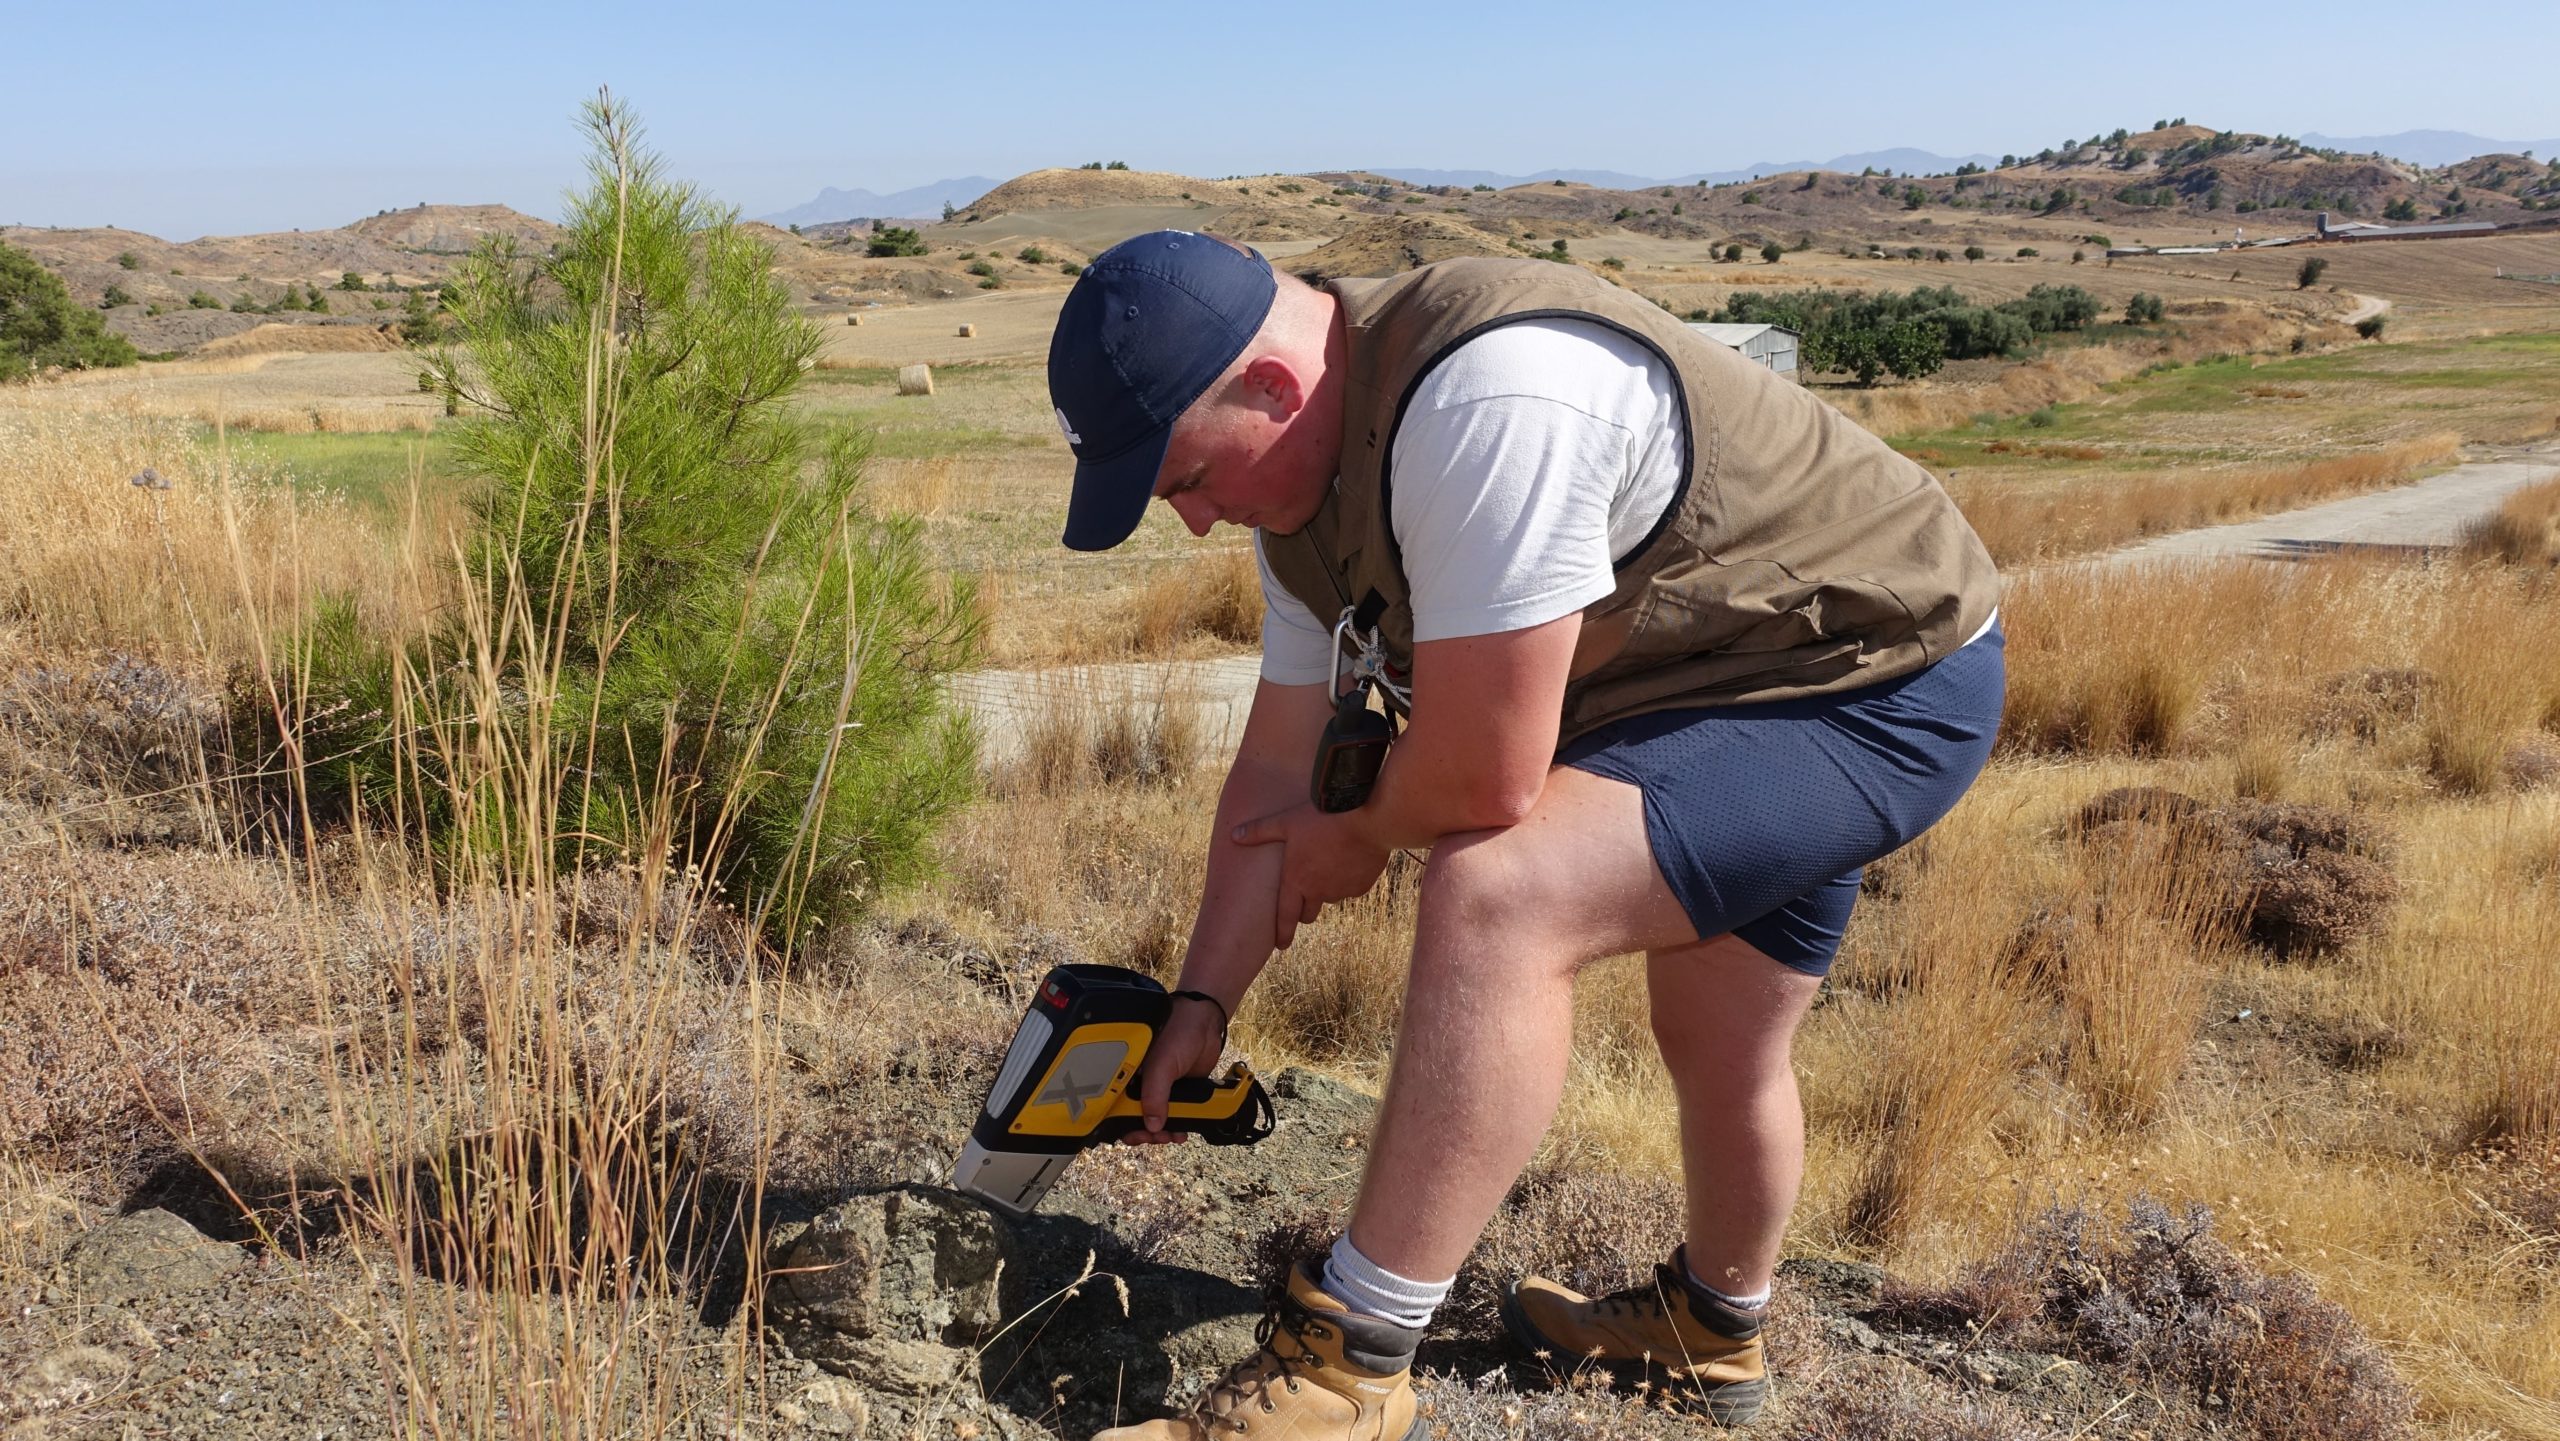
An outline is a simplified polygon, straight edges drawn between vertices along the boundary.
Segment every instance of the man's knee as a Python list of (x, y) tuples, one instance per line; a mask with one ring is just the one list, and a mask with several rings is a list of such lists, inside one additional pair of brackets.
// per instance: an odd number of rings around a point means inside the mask
[(1428, 937), (1465, 958), (1467, 966), (1510, 963), (1575, 968), (1598, 957), (1582, 954), (1573, 937), (1573, 897), (1562, 892), (1557, 880), (1568, 868), (1540, 855), (1511, 831), (1488, 831), (1444, 838), (1433, 850), (1421, 887), (1419, 924)]

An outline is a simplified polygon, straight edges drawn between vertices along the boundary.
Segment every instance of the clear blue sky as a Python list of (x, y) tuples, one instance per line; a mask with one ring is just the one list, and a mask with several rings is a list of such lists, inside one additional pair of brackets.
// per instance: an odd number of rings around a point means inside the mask
[(1708, 5), (1634, 0), (1588, 9), (1548, 4), (1300, 0), (1267, 15), (1247, 6), (830, 4), (761, 0), (703, 5), (252, 3), (12, 5), (0, 223), (125, 226), (169, 237), (331, 225), (413, 202), (500, 202), (545, 215), (581, 171), (575, 107), (601, 83), (634, 101), (671, 169), (753, 215), (799, 203), (827, 184), (886, 192), (939, 179), (1101, 159), (1208, 175), (1369, 165), (1491, 169), (1602, 168), (1654, 176), (1910, 145), (1944, 154), (2020, 152), (2167, 115), (2251, 131), (2361, 135), (2430, 127), (2519, 140), (2560, 135), (2560, 97), (2547, 68), (2560, 47), (2560, 5), (2548, 0), (2462, 0), (2422, 5), (2346, 0), (2312, 9), (2229, 3)]

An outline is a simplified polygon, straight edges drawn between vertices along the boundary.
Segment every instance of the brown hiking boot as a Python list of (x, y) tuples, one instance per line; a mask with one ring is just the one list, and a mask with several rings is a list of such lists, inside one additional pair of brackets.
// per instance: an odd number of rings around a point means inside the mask
[(1292, 1267), (1284, 1290), (1274, 1295), (1256, 1334), (1261, 1347), (1211, 1386), (1182, 1417), (1101, 1431), (1092, 1441), (1202, 1441), (1238, 1435), (1284, 1441), (1419, 1441), (1423, 1434), (1408, 1371), (1421, 1333), (1378, 1318), (1355, 1315), (1321, 1289), (1311, 1262)]
[(1766, 1393), (1766, 1372), (1759, 1314), (1736, 1311), (1687, 1279), (1684, 1251), (1676, 1249), (1670, 1264), (1658, 1266), (1652, 1281), (1593, 1299), (1536, 1276), (1515, 1283), (1504, 1297), (1501, 1313), (1512, 1336), (1563, 1374), (1587, 1365), (1602, 1369), (1620, 1384), (1662, 1393), (1675, 1403), (1703, 1412), (1718, 1425), (1739, 1425), (1757, 1416)]

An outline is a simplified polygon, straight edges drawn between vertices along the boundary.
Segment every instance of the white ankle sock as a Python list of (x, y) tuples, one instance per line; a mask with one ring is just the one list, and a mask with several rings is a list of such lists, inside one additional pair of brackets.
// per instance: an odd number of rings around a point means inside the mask
[(1755, 1311), (1767, 1305), (1772, 1295), (1772, 1288), (1766, 1287), (1751, 1295), (1738, 1295), (1722, 1291), (1699, 1278), (1693, 1267), (1688, 1266), (1684, 1255), (1682, 1269), (1690, 1281), (1716, 1299), (1735, 1310), (1746, 1312)]
[(1415, 1281), (1388, 1271), (1359, 1252), (1346, 1231), (1335, 1243), (1321, 1275), (1322, 1289), (1355, 1313), (1381, 1318), (1411, 1330), (1427, 1327), (1435, 1310), (1450, 1291), (1454, 1278), (1433, 1282)]

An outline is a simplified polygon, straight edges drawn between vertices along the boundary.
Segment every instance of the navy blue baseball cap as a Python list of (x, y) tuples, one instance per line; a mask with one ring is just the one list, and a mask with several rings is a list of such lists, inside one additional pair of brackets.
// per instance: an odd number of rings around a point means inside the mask
[(1269, 312), (1277, 286), (1270, 264), (1259, 253), (1214, 237), (1167, 229), (1134, 237), (1102, 253), (1080, 275), (1060, 313), (1049, 352), (1048, 375), (1053, 407), (1078, 462), (1062, 542), (1079, 551), (1106, 550), (1126, 539), (1142, 520), (1169, 444), (1171, 425), (1247, 347)]

